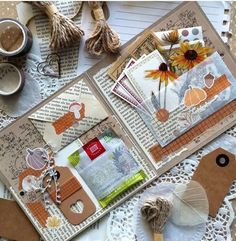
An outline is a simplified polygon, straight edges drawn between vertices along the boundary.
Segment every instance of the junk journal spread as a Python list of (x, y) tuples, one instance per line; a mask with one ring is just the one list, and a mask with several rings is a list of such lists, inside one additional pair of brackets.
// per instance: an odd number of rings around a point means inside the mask
[(107, 57), (52, 96), (0, 132), (0, 166), (1, 178), (21, 207), (35, 226), (44, 240), (70, 240), (108, 212), (169, 169), (226, 130), (236, 124), (236, 104), (233, 93), (236, 87), (236, 72), (234, 59), (196, 2), (182, 4), (129, 42), (122, 48), (120, 56)]

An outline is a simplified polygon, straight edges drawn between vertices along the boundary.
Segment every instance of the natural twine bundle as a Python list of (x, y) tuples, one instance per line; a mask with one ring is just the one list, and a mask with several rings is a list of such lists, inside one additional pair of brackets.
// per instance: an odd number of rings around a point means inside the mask
[(101, 4), (101, 2), (95, 1), (90, 1), (92, 2), (88, 2), (89, 6), (91, 9), (93, 13), (94, 17), (96, 21), (96, 25), (91, 37), (87, 39), (85, 44), (87, 49), (90, 54), (99, 56), (100, 55), (105, 52), (110, 53), (117, 53), (121, 44), (118, 34), (112, 30), (108, 24), (107, 24)]
[(44, 1), (34, 1), (30, 2), (26, 2), (32, 4), (38, 7), (44, 11), (47, 15), (49, 18), (52, 27), (51, 28), (51, 38), (49, 46), (53, 49), (58, 49), (68, 47), (74, 45), (72, 44), (78, 43), (80, 39), (84, 34), (83, 30), (82, 30), (69, 18), (59, 13), (58, 9), (56, 7), (53, 3), (54, 2)]

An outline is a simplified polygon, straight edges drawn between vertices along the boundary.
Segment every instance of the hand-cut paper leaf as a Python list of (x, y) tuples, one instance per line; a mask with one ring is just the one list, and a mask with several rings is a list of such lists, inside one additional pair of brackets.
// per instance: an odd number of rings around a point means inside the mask
[(46, 227), (49, 228), (57, 228), (61, 226), (62, 224), (62, 220), (57, 216), (51, 216), (47, 218), (46, 223)]
[(160, 108), (160, 103), (156, 96), (154, 92), (152, 92), (151, 99), (152, 104), (156, 111), (158, 111)]

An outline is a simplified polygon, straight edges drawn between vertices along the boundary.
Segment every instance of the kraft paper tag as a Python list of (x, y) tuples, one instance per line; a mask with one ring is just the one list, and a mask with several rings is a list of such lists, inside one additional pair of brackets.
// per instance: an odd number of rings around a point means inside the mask
[(4, 199), (0, 199), (0, 237), (3, 237), (11, 240), (20, 241), (39, 241), (40, 236), (39, 235), (24, 213), (15, 201), (8, 200)]
[(215, 217), (225, 197), (229, 191), (230, 187), (235, 179), (236, 177), (236, 162), (235, 155), (227, 151), (222, 148), (219, 148), (206, 155), (202, 158), (199, 165), (192, 178), (192, 180), (199, 182), (203, 187), (207, 193), (209, 204), (209, 212), (210, 216)]
[[(77, 179), (74, 176), (68, 167), (64, 167), (56, 166), (56, 169), (59, 174), (59, 179), (58, 179), (61, 190), (61, 204), (58, 205), (64, 215), (68, 220), (71, 224), (77, 225), (79, 224), (90, 216), (94, 213), (96, 212), (96, 207)], [(78, 201), (83, 202), (83, 209), (81, 213), (77, 213), (75, 212), (71, 209), (74, 204), (75, 206)], [(51, 189), (50, 195), (53, 200), (55, 196), (55, 186), (52, 186)]]

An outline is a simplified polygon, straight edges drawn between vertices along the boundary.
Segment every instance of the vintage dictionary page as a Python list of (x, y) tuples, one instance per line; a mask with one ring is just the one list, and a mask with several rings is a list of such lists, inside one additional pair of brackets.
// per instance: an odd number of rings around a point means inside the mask
[[(49, 48), (50, 30), (50, 26), (49, 21), (47, 16), (43, 15), (38, 16), (31, 21), (29, 27), (33, 34), (33, 46), (30, 53), (36, 55), (42, 59), (41, 61), (45, 61), (48, 55), (48, 54), (56, 52)], [(78, 75), (77, 72), (77, 68), (79, 56), (79, 41), (76, 46), (64, 49), (60, 49), (59, 53), (61, 61), (61, 75), (62, 77), (58, 79), (56, 77), (56, 81), (63, 85), (69, 82)], [(20, 21), (25, 24), (31, 17), (43, 13), (38, 8), (27, 3), (18, 3), (17, 8), (18, 16)], [(54, 3), (60, 12), (64, 14), (65, 16), (70, 17), (74, 16), (81, 7), (82, 2), (78, 1), (55, 1)], [(78, 16), (74, 20), (79, 27), (81, 24), (81, 10)]]

